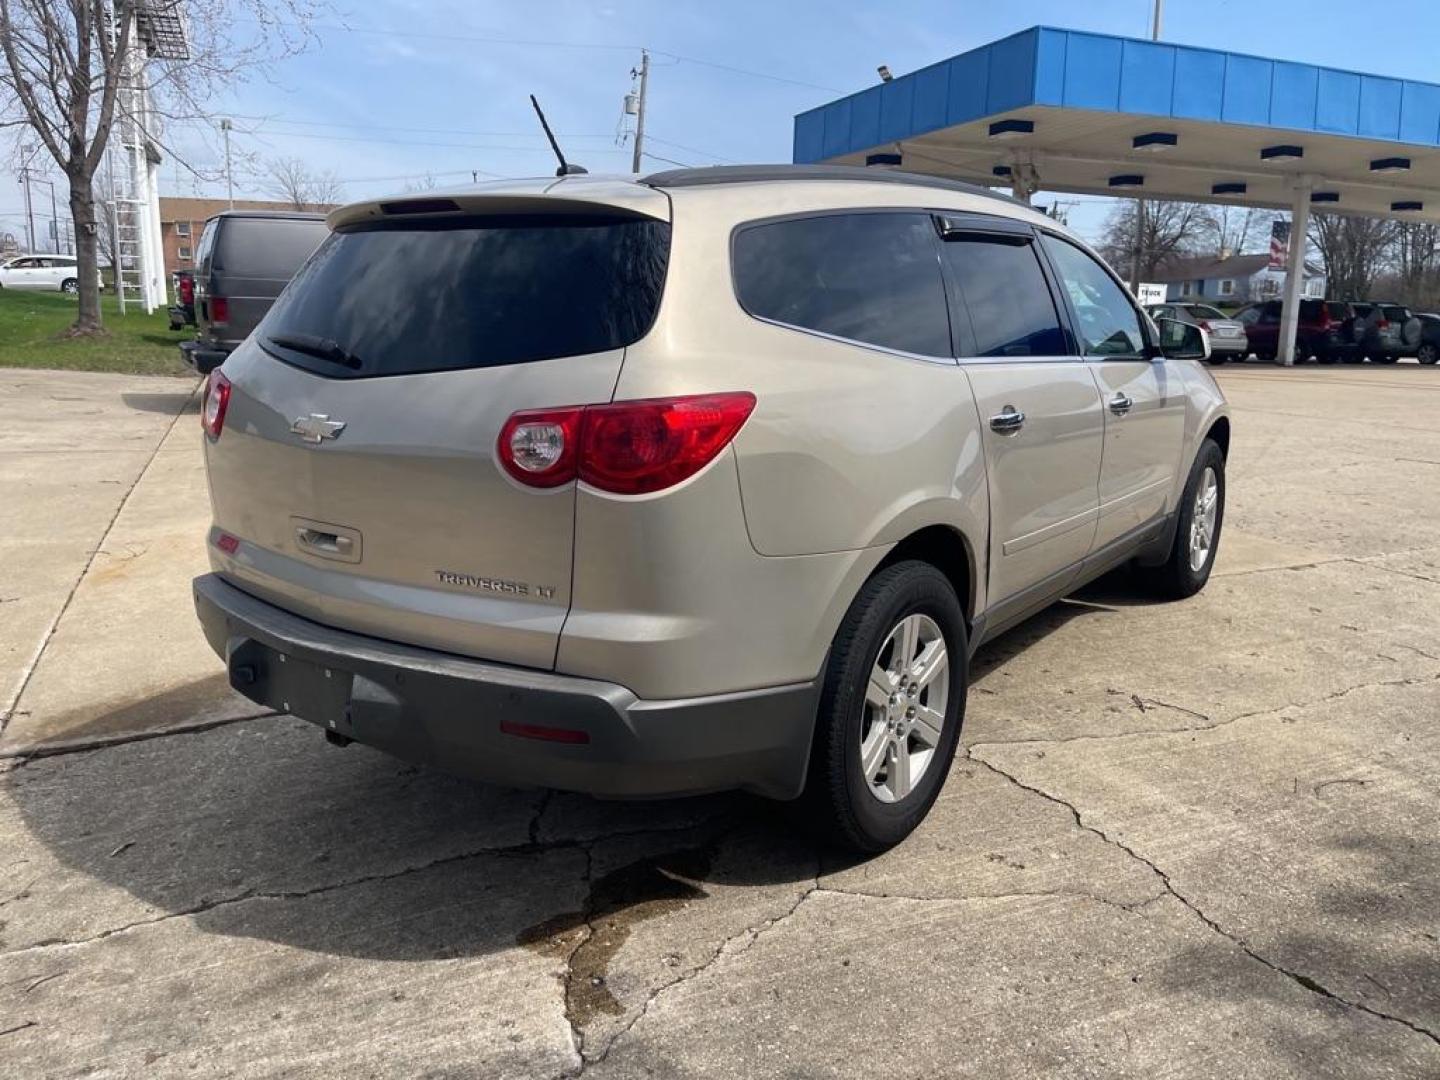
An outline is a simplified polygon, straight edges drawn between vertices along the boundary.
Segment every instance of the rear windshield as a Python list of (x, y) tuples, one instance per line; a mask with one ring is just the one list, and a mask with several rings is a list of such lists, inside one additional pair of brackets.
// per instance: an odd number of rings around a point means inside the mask
[[(379, 223), (353, 227), (332, 236), (281, 296), (257, 331), (261, 345), (285, 362), (328, 376), (353, 378), (499, 366), (612, 350), (634, 343), (649, 330), (658, 308), (668, 260), (671, 227), (665, 222), (636, 218), (531, 216), (452, 219), (442, 222)], [(276, 338), (310, 345), (306, 352), (275, 342)]]
[(324, 219), (228, 218), (218, 230), (218, 239), (211, 266), (212, 271), (232, 274), (241, 277), (289, 279), (329, 233)]
[(1190, 314), (1194, 317), (1205, 319), (1211, 319), (1222, 320), (1228, 318), (1217, 309), (1204, 305), (1190, 305), (1188, 309)]
[(1407, 321), (1410, 316), (1408, 309), (1399, 306), (1391, 305), (1382, 305), (1382, 311), (1388, 320), (1402, 322)]

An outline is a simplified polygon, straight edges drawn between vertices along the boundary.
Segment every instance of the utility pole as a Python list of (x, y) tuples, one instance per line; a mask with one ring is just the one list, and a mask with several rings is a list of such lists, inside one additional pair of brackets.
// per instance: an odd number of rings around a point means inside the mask
[(224, 134), (225, 148), (225, 164), (229, 209), (234, 210), (233, 175), (231, 157), (231, 137), (232, 121), (227, 118), (222, 118), (220, 122), (221, 129)]
[(632, 69), (632, 76), (639, 76), (639, 90), (637, 112), (637, 120), (632, 159), (632, 172), (637, 174), (641, 173), (646, 111), (649, 62), (648, 50), (642, 49), (642, 61), (638, 72)]
[(1154, 0), (1154, 8), (1152, 24), (1152, 40), (1158, 41), (1162, 32), (1162, 27), (1164, 0)]
[(32, 204), (29, 172), (28, 167), (22, 166), (20, 171), (21, 181), (24, 187), (27, 228), (27, 251), (32, 253), (36, 251), (34, 231), (33, 209)]

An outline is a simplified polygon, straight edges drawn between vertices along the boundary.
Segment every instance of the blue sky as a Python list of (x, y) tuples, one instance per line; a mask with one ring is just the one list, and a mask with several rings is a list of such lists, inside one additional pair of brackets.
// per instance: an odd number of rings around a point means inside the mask
[[(622, 101), (642, 44), (653, 49), (647, 147), (656, 155), (686, 164), (789, 160), (793, 114), (874, 82), (876, 64), (885, 63), (898, 75), (1038, 23), (1147, 37), (1152, 0), (889, 0), (723, 0), (553, 0), (543, 3), (371, 0), (363, 4), (338, 0), (338, 14), (323, 19), (316, 47), (212, 102), (215, 113), (235, 115), (235, 148), (258, 159), (292, 155), (341, 178), (347, 199), (377, 195), (433, 175), (440, 185), (468, 182), (471, 170), (502, 176), (547, 174), (554, 166), (526, 98), (536, 92), (570, 157), (596, 172), (629, 170), (629, 149), (614, 142)], [(1166, 0), (1164, 39), (1432, 81), (1440, 81), (1440, 3), (1430, 0), (1206, 0)], [(221, 158), (217, 134), (198, 127), (169, 133), (181, 157), (203, 171), (218, 171)], [(173, 160), (164, 167), (163, 193), (224, 195), (224, 183), (199, 180)], [(0, 178), (0, 231), (22, 232), (21, 194), (9, 175)], [(1108, 201), (1094, 200), (1072, 212), (1072, 224), (1094, 237)], [(238, 176), (237, 195), (266, 196), (261, 177)], [(36, 188), (38, 202), (48, 209), (48, 188)]]

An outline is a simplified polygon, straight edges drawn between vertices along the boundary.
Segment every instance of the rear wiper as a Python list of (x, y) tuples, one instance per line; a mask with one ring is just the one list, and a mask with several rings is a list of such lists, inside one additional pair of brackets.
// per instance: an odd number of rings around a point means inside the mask
[(281, 347), (354, 369), (359, 369), (362, 365), (361, 359), (331, 339), (312, 335), (298, 334), (278, 334), (266, 335), (262, 341)]

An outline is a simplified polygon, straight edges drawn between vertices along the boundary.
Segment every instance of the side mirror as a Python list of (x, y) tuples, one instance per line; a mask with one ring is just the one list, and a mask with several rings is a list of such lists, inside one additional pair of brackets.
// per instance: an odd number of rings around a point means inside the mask
[(1211, 351), (1208, 336), (1200, 326), (1173, 319), (1162, 318), (1155, 321), (1160, 337), (1160, 353), (1167, 358), (1205, 361), (1209, 358)]

